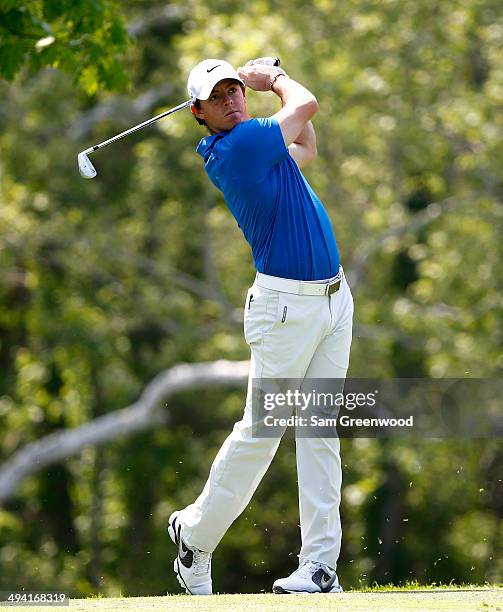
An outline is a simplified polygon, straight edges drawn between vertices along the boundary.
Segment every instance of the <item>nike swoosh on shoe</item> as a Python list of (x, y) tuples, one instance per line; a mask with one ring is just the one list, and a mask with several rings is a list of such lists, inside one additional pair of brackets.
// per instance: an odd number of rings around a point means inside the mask
[(193, 558), (193, 551), (186, 547), (182, 540), (180, 540), (179, 551), (178, 556), (180, 561), (186, 568), (190, 568), (192, 566)]
[[(320, 584), (319, 585), (323, 593), (329, 590), (333, 587), (333, 586), (338, 575), (334, 572), (332, 576), (329, 576), (329, 574), (325, 573), (321, 576)], [(329, 579), (325, 579), (325, 576), (329, 577), (327, 578)]]

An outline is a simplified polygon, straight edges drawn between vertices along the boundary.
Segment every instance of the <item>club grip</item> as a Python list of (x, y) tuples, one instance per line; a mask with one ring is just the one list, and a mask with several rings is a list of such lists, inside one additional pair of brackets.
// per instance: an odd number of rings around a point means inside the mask
[(280, 60), (279, 58), (269, 57), (261, 57), (247, 62), (247, 65), (257, 64), (261, 64), (273, 66), (279, 66), (280, 64)]

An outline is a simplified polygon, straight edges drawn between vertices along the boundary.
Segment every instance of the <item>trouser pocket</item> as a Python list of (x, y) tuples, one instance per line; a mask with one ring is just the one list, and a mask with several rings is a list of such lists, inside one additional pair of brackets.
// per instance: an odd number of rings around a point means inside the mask
[(279, 305), (279, 293), (274, 290), (264, 288), (254, 284), (247, 293), (244, 311), (244, 333), (245, 339), (248, 344), (259, 342), (265, 334), (273, 328), (283, 316), (283, 312), (278, 313)]

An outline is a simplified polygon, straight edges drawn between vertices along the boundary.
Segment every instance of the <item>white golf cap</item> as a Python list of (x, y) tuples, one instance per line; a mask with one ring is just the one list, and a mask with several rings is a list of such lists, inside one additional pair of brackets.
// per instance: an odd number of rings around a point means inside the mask
[(223, 60), (215, 59), (205, 59), (194, 67), (189, 74), (187, 85), (188, 91), (191, 98), (196, 98), (200, 100), (207, 100), (216, 84), (225, 79), (235, 79), (244, 86), (245, 84), (231, 64)]

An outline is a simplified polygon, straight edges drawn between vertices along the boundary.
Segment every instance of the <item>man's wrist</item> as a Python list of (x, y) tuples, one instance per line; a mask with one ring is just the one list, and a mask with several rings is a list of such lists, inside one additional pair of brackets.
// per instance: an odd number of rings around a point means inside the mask
[(278, 72), (270, 81), (270, 88), (275, 94), (273, 87), (277, 80), (278, 79), (283, 76), (288, 78), (288, 76), (285, 72), (281, 71), (282, 72)]

